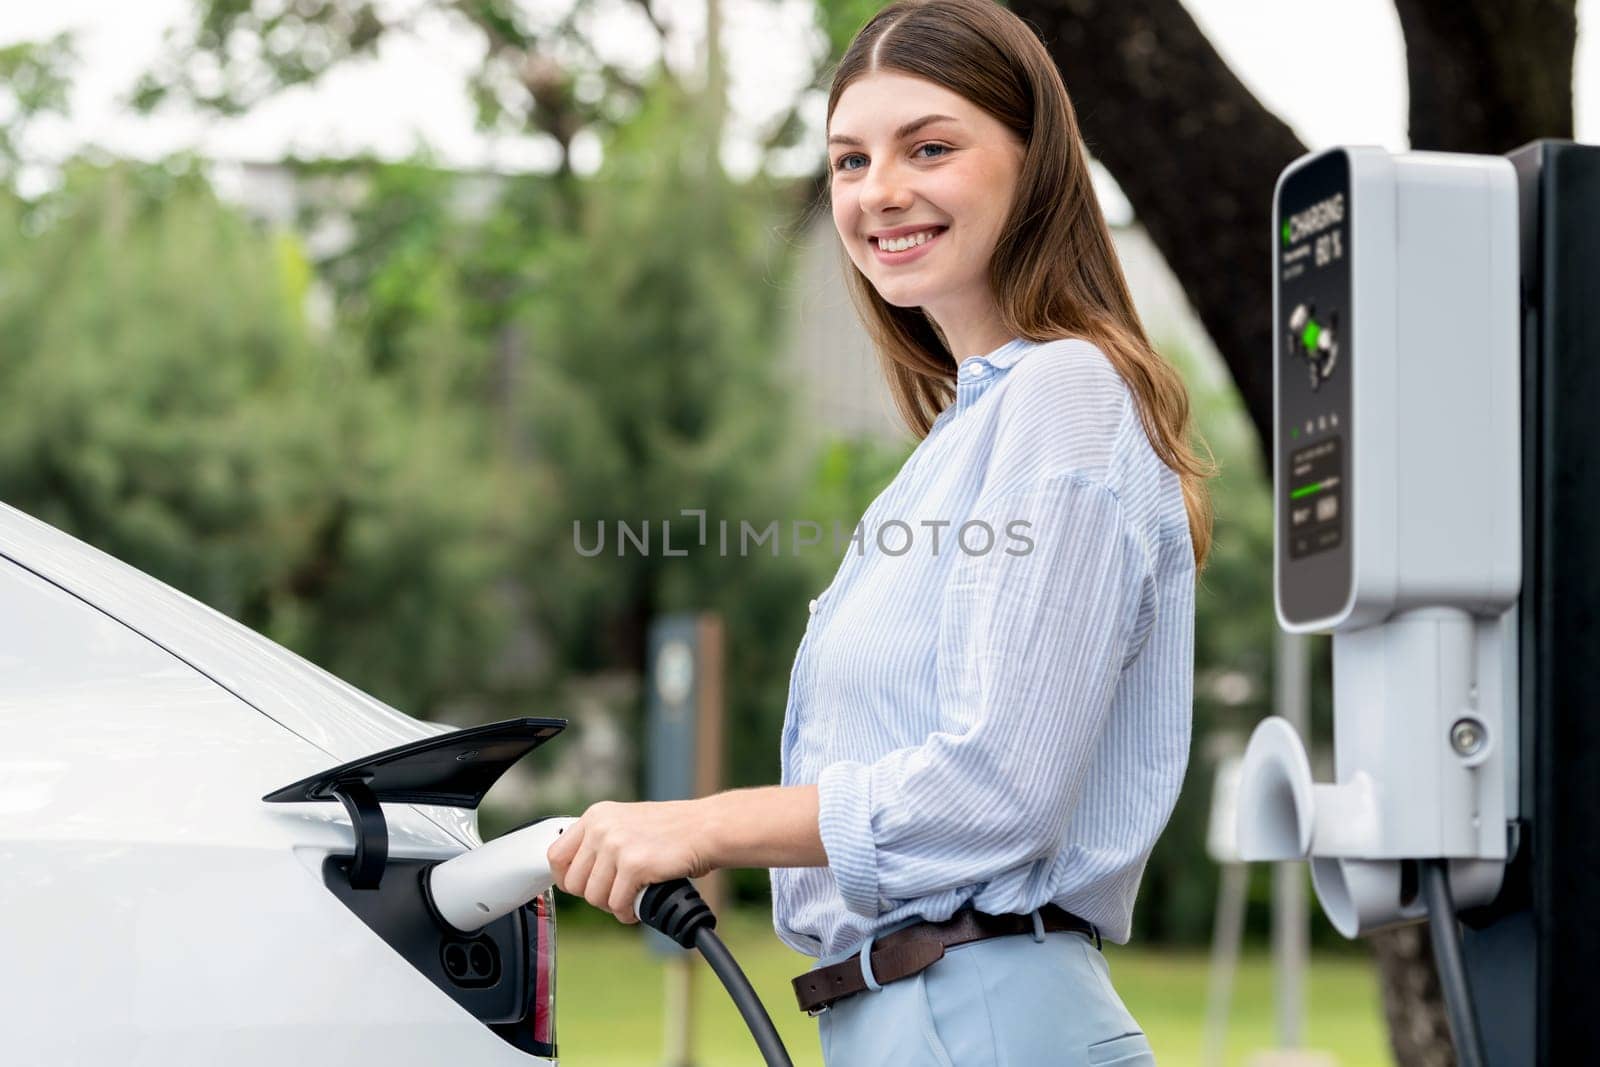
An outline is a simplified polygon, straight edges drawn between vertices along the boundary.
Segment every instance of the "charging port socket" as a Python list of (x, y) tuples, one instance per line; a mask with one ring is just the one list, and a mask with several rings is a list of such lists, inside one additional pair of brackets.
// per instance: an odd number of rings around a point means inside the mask
[(501, 967), (498, 949), (494, 942), (486, 938), (470, 939), (449, 939), (444, 941), (441, 947), (441, 963), (448, 978), (457, 985), (468, 988), (479, 988), (493, 985), (499, 980)]

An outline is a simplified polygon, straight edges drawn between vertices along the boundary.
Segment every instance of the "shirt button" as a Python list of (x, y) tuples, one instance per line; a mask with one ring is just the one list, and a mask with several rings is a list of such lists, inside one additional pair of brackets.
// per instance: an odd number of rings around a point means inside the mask
[(809, 601), (808, 608), (808, 613), (813, 614), (816, 612), (818, 605), (818, 600), (814, 598)]

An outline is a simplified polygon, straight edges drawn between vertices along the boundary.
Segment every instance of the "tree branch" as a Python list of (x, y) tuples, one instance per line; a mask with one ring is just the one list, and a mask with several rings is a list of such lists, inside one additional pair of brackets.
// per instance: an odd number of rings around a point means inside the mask
[(666, 26), (659, 18), (654, 11), (649, 0), (634, 0), (634, 2), (643, 13), (657, 33), (659, 39), (664, 45), (668, 37), (668, 30)]

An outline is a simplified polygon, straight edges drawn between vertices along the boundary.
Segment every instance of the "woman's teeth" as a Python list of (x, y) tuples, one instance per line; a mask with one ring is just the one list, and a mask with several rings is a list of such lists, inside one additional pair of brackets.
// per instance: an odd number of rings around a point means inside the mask
[(900, 237), (879, 239), (879, 247), (885, 251), (892, 252), (902, 251), (922, 244), (936, 235), (940, 231), (936, 228)]

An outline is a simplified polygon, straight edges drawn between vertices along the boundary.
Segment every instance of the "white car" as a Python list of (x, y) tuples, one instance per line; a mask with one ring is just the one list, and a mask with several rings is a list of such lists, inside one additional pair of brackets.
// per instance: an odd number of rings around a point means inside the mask
[[(399, 713), (226, 617), (59, 531), (0, 504), (0, 1046), (0, 1062), (19, 1065), (282, 1065), (334, 1063), (521, 1065), (555, 1063), (555, 915), (549, 891), (475, 935), (460, 935), (432, 915), (419, 880), (429, 866), (479, 844), (474, 808), (502, 769), (562, 728), (562, 720), (526, 720), (448, 734)], [(351, 813), (362, 824), (360, 858)]]

